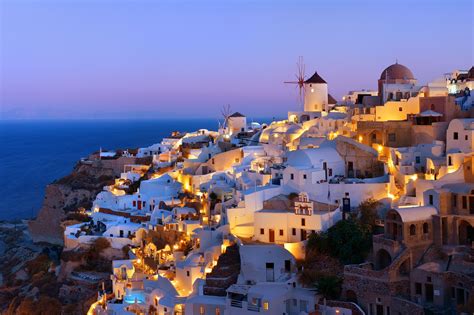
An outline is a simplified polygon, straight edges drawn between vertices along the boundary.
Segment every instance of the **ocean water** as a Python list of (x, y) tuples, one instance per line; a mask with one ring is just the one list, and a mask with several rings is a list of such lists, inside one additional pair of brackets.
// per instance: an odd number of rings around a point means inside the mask
[(0, 146), (2, 151), (0, 155), (0, 173), (1, 183), (0, 204), (0, 220), (8, 220), (30, 218), (34, 217), (40, 209), (46, 185), (59, 178), (69, 174), (78, 160), (101, 148), (106, 149), (131, 148), (143, 147), (159, 142), (173, 131), (192, 131), (203, 128), (217, 130), (217, 119), (174, 119), (172, 120), (76, 120), (54, 121), (0, 121)]

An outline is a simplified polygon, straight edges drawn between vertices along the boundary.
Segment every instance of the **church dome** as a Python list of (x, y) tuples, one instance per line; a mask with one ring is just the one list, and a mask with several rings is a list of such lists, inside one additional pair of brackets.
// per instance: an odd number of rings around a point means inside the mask
[(403, 65), (396, 63), (395, 63), (384, 69), (382, 73), (381, 72), (380, 80), (413, 80), (415, 79), (413, 74), (410, 69)]

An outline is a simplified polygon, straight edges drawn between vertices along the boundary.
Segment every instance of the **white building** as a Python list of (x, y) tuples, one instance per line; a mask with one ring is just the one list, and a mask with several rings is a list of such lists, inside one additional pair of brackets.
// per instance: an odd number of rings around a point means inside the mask
[(227, 123), (228, 125), (228, 130), (231, 135), (237, 134), (241, 132), (245, 132), (247, 129), (247, 123), (246, 116), (238, 112), (236, 112), (229, 116)]
[(311, 77), (304, 82), (305, 95), (304, 104), (304, 112), (319, 112), (328, 111), (329, 100), (328, 99), (328, 86), (326, 81), (316, 72)]
[(296, 279), (294, 258), (288, 251), (281, 247), (274, 245), (244, 245), (239, 248), (241, 260), (241, 269), (237, 283), (230, 286), (227, 290), (226, 307), (226, 314), (233, 315), (262, 313), (267, 314), (304, 314), (313, 311), (317, 300), (317, 296), (315, 292), (300, 288)]
[(298, 201), (295, 202), (295, 207), (288, 209), (263, 209), (254, 213), (254, 240), (266, 243), (274, 243), (281, 244), (305, 241), (310, 234), (326, 230), (342, 218), (340, 210), (334, 206), (314, 202), (308, 198), (307, 193), (300, 193)]

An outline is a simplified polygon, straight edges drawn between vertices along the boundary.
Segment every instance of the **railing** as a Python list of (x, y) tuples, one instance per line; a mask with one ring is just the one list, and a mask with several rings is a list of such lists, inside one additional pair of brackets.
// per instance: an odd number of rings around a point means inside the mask
[(260, 311), (260, 307), (257, 305), (255, 305), (249, 304), (247, 308), (249, 311), (253, 311), (258, 312)]
[(236, 300), (231, 300), (231, 303), (230, 303), (232, 307), (242, 308), (242, 301)]

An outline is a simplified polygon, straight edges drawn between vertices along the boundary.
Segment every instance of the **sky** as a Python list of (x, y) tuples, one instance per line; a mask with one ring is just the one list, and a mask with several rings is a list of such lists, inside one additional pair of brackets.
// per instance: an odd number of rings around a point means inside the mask
[(285, 116), (287, 111), (299, 109), (296, 87), (282, 83), (295, 78), (297, 58), (303, 55), (308, 78), (316, 70), (328, 83), (330, 93), (338, 100), (351, 89), (376, 89), (377, 80), (384, 68), (397, 61), (409, 67), (422, 85), (454, 69), (469, 69), (473, 64), (474, 0), (408, 0), (362, 1), (322, 0), (318, 1), (278, 0), (240, 1), (78, 0), (0, 0), (0, 119), (141, 118), (218, 117), (224, 104), (229, 104), (233, 110), (255, 117)]

